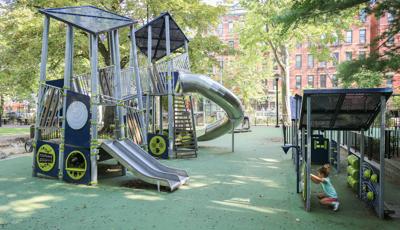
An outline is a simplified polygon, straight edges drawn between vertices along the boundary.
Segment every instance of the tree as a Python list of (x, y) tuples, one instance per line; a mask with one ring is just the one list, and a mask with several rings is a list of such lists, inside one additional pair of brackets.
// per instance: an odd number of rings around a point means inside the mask
[[(289, 80), (290, 72), (289, 53), (291, 48), (298, 42), (308, 41), (314, 45), (311, 51), (318, 59), (323, 60), (329, 58), (328, 44), (336, 39), (336, 34), (340, 34), (341, 29), (348, 27), (354, 19), (347, 14), (343, 17), (336, 20), (330, 20), (326, 23), (322, 25), (316, 21), (312, 23), (304, 24), (286, 30), (285, 24), (275, 20), (283, 13), (297, 3), (297, 1), (285, 0), (271, 0), (267, 1), (251, 0), (245, 0), (241, 2), (248, 10), (245, 26), (241, 32), (241, 43), (245, 49), (256, 50), (260, 50), (264, 53), (266, 58), (271, 57), (274, 59), (278, 67), (282, 88), (281, 92), (284, 120), (288, 120), (290, 116), (289, 112)], [(274, 77), (272, 74), (270, 77)]]
[[(400, 67), (400, 56), (399, 51), (400, 47), (392, 44), (391, 41), (400, 30), (400, 1), (394, 0), (377, 1), (363, 0), (336, 0), (332, 1), (314, 0), (299, 0), (289, 8), (285, 10), (282, 15), (276, 17), (276, 20), (284, 25), (284, 29), (287, 31), (300, 25), (311, 23), (315, 21), (326, 20), (334, 20), (348, 12), (354, 11), (379, 18), (388, 13), (393, 17), (386, 31), (380, 34), (370, 45), (372, 49), (372, 53), (367, 58), (363, 59), (355, 60), (350, 63), (344, 63), (339, 67), (338, 77), (344, 82), (356, 81), (357, 84), (364, 85), (365, 81), (364, 77), (371, 77), (372, 72), (376, 77), (378, 73), (383, 73), (393, 71), (397, 71)], [(374, 85), (375, 77), (370, 85)], [(380, 74), (381, 78), (384, 78), (384, 74)]]

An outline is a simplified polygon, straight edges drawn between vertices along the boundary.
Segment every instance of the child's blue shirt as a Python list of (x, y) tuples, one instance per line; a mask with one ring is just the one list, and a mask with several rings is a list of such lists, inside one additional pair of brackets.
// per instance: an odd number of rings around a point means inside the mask
[(338, 197), (336, 191), (331, 182), (329, 177), (325, 177), (327, 178), (323, 178), (323, 182), (321, 184), (322, 188), (324, 192), (328, 197), (335, 198), (337, 199)]

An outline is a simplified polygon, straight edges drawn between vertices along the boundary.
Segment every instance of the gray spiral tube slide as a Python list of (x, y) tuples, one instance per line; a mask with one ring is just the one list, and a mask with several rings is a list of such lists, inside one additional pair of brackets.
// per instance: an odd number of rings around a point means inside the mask
[(227, 133), (232, 130), (232, 126), (237, 127), (242, 121), (244, 116), (244, 112), (243, 107), (239, 99), (229, 90), (220, 84), (205, 75), (179, 72), (179, 80), (181, 84), (181, 89), (183, 93), (198, 93), (217, 104), (219, 106), (225, 111), (227, 115), (224, 119), (207, 126), (206, 131), (204, 135), (198, 136), (198, 141), (206, 141), (214, 139), (223, 135)]

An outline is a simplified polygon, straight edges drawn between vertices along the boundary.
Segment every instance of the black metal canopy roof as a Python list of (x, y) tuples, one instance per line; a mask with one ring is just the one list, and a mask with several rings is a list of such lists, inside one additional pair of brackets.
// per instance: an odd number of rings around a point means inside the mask
[(136, 21), (130, 18), (113, 13), (93, 6), (79, 6), (75, 7), (53, 8), (41, 9), (38, 11), (55, 19), (66, 23), (90, 33), (97, 34), (114, 30), (123, 27), (132, 25), (136, 23)]
[(317, 130), (355, 130), (353, 131), (367, 130), (370, 126), (380, 111), (381, 102), (380, 97), (385, 96), (387, 100), (392, 95), (392, 89), (388, 88), (370, 88), (366, 89), (338, 89), (304, 90), (303, 97), (300, 121), (300, 127), (306, 127), (307, 121), (307, 98), (311, 97), (311, 128)]
[(166, 45), (165, 26), (165, 22), (164, 18), (167, 14), (169, 17), (170, 39), (170, 48), (172, 52), (178, 49), (184, 45), (185, 40), (189, 41), (186, 36), (168, 12), (165, 12), (142, 27), (135, 32), (136, 42), (137, 47), (139, 48), (141, 52), (148, 56), (147, 50), (148, 46), (148, 27), (150, 24), (152, 31), (152, 51), (151, 56), (153, 61), (156, 61), (166, 56)]

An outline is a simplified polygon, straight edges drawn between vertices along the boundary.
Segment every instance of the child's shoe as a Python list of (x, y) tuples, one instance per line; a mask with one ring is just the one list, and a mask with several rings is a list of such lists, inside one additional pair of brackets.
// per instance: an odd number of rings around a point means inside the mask
[(336, 211), (334, 212), (338, 211), (339, 207), (339, 202), (333, 202), (333, 211)]

